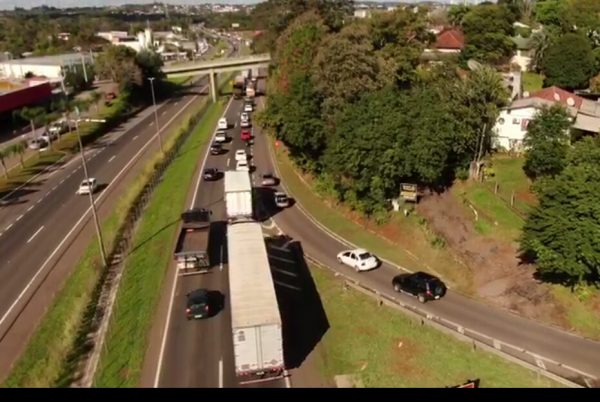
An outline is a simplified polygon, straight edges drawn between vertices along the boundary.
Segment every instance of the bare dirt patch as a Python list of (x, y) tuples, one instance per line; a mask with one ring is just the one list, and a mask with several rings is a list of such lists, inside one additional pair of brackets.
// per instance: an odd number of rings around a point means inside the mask
[(564, 311), (556, 304), (548, 286), (539, 283), (533, 276), (535, 270), (533, 266), (521, 263), (518, 257), (518, 243), (505, 243), (479, 235), (473, 225), (474, 217), (449, 191), (441, 194), (430, 194), (423, 199), (416, 210), (427, 219), (432, 230), (443, 236), (448, 244), (472, 270), (474, 277), (474, 288), (477, 296), (530, 318), (548, 320), (558, 324), (564, 321)]

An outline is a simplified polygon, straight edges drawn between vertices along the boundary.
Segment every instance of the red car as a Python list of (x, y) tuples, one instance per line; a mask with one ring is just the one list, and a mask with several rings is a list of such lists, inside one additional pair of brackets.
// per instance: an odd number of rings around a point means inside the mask
[(251, 131), (247, 129), (242, 129), (241, 132), (241, 140), (243, 141), (247, 141), (251, 139), (252, 138)]

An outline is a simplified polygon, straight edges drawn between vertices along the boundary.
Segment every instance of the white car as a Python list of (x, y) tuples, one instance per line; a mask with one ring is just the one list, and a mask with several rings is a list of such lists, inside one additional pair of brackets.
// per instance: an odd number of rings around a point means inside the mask
[(226, 142), (227, 140), (227, 136), (225, 132), (223, 131), (219, 131), (215, 134), (215, 137), (214, 141), (220, 143)]
[(248, 113), (244, 112), (242, 112), (240, 117), (241, 121), (247, 121), (249, 120), (249, 116)]
[(249, 172), (250, 171), (250, 167), (249, 164), (247, 160), (238, 160), (236, 166), (236, 170), (239, 171), (245, 171)]
[(224, 117), (223, 117), (219, 119), (218, 124), (218, 129), (225, 130), (229, 129), (228, 128), (228, 122), (226, 118)]
[(237, 150), (235, 153), (235, 160), (238, 161), (247, 161), (248, 158), (245, 150), (241, 149), (243, 150)]
[(44, 132), (39, 138), (48, 143), (50, 143), (50, 142), (58, 139), (59, 135), (57, 131), (49, 131), (51, 130)]
[(354, 269), (358, 272), (371, 270), (377, 268), (379, 264), (379, 261), (376, 256), (375, 256), (366, 250), (362, 249), (357, 249), (353, 250), (349, 250), (341, 252), (337, 255), (338, 262), (349, 266)]
[(77, 189), (77, 194), (80, 195), (92, 193), (97, 189), (97, 180), (94, 178), (89, 178), (89, 182), (84, 179), (80, 185), (78, 191)]
[(45, 140), (41, 138), (36, 138), (38, 139), (33, 139), (28, 142), (28, 148), (32, 150), (40, 150), (44, 149), (48, 146), (48, 142)]
[(248, 103), (247, 102), (244, 106), (244, 112), (251, 112), (253, 111), (253, 107), (252, 104)]

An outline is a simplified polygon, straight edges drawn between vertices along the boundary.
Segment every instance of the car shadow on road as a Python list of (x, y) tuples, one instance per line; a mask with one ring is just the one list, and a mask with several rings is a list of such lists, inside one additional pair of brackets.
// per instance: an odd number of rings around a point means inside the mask
[(317, 289), (309, 269), (305, 261), (301, 244), (287, 236), (278, 236), (266, 239), (267, 251), (281, 315), (283, 330), (283, 341), (285, 364), (288, 369), (298, 368), (324, 336), (330, 326)]

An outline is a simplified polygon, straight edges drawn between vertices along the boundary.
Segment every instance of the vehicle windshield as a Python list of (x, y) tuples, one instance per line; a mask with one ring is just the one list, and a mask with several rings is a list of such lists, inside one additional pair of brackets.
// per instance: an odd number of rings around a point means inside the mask
[(365, 252), (358, 255), (358, 256), (360, 260), (365, 260), (370, 258), (374, 256), (372, 254), (368, 252)]

